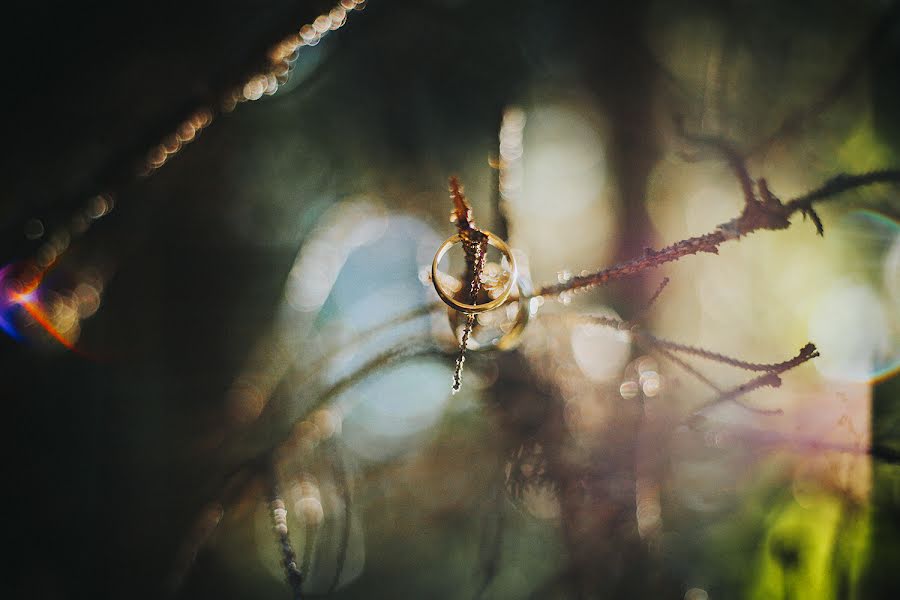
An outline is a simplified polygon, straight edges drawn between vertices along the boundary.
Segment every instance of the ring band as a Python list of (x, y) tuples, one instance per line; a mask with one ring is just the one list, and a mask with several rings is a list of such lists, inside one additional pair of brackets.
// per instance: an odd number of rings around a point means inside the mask
[(524, 278), (519, 278), (518, 283), (519, 294), (517, 311), (515, 320), (511, 329), (499, 337), (495, 342), (494, 347), (499, 350), (508, 350), (516, 347), (529, 321), (531, 314), (531, 295), (533, 290), (530, 283)]
[(460, 312), (467, 314), (476, 314), (492, 310), (504, 304), (516, 284), (517, 276), (517, 268), (515, 259), (511, 250), (504, 241), (489, 231), (481, 231), (486, 236), (488, 244), (498, 249), (506, 258), (509, 264), (510, 278), (500, 294), (494, 299), (484, 304), (467, 304), (458, 301), (450, 295), (440, 286), (437, 275), (439, 262), (443, 257), (455, 244), (463, 241), (461, 234), (456, 234), (444, 241), (435, 254), (432, 265), (432, 279), (435, 290), (441, 299), (449, 306)]
[[(499, 350), (503, 351), (515, 348), (519, 343), (531, 316), (533, 315), (532, 305), (533, 297), (532, 298), (533, 289), (529, 279), (520, 275), (517, 279), (518, 295), (516, 313), (508, 329), (504, 330), (502, 326), (498, 328), (498, 333), (489, 340), (483, 341), (479, 340), (479, 345), (469, 348), (470, 351), (476, 351)], [(451, 330), (456, 332), (463, 322), (460, 312), (448, 308), (449, 323)], [(476, 322), (476, 329), (480, 326), (481, 322)], [(476, 335), (473, 330), (472, 336)]]

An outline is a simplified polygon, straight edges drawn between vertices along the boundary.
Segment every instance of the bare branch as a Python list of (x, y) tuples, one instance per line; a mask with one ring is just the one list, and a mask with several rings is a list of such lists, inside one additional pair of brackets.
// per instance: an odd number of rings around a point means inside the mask
[[(476, 247), (474, 265), (472, 270), (468, 302), (472, 304), (476, 304), (478, 294), (481, 290), (481, 276), (484, 267), (487, 250), (487, 238), (471, 243)], [(457, 393), (461, 387), (461, 378), (469, 337), (475, 323), (476, 315), (471, 313), (466, 315), (466, 319), (459, 346), (459, 353), (456, 360), (453, 379), (452, 392)]]
[[(703, 349), (678, 343), (655, 337), (651, 334), (642, 331), (642, 336), (649, 340), (654, 346), (675, 352), (679, 352), (750, 371), (770, 372), (777, 371), (786, 365), (793, 364), (797, 357), (778, 363), (767, 364), (763, 363), (754, 363), (730, 357)], [(800, 350), (799, 356), (804, 356), (816, 353), (815, 345), (809, 343)]]
[(664, 277), (650, 298), (643, 304), (632, 318), (633, 322), (641, 321), (664, 290), (670, 281), (668, 277)]
[(890, 36), (892, 28), (900, 14), (900, 3), (894, 2), (881, 17), (869, 33), (849, 56), (837, 77), (825, 88), (817, 99), (808, 105), (797, 109), (790, 113), (773, 132), (750, 149), (746, 156), (757, 155), (764, 152), (780, 139), (796, 135), (809, 125), (854, 86), (859, 79), (866, 71), (866, 63), (870, 57)]
[(331, 462), (333, 475), (342, 498), (344, 511), (334, 575), (324, 594), (328, 596), (336, 590), (343, 572), (349, 547), (349, 540), (351, 527), (352, 509), (352, 501), (346, 469), (343, 458), (340, 453), (340, 449), (337, 443), (332, 443), (333, 458)]
[[(728, 401), (735, 402), (740, 397), (754, 390), (765, 387), (780, 387), (782, 382), (779, 375), (804, 363), (820, 355), (813, 344), (807, 343), (794, 358), (774, 366), (771, 370), (760, 376), (723, 393), (694, 411), (696, 415), (712, 407)], [(741, 406), (755, 412), (772, 415), (783, 414), (780, 409), (770, 410), (756, 408), (737, 402)]]
[[(708, 147), (721, 156), (729, 165), (740, 184), (746, 202), (750, 202), (756, 199), (754, 192), (754, 185), (744, 158), (733, 145), (723, 138), (719, 137), (687, 132), (684, 125), (683, 117), (679, 116), (675, 118), (677, 130), (680, 136), (692, 143)], [(687, 160), (693, 162), (698, 158), (684, 155), (682, 156)]]
[(472, 209), (464, 194), (464, 189), (456, 175), (449, 178), (449, 184), (450, 198), (453, 204), (453, 209), (451, 213), (451, 220), (456, 226), (461, 236), (465, 239), (469, 239), (473, 232), (478, 231), (474, 221)]
[(713, 432), (726, 435), (728, 440), (743, 441), (749, 441), (758, 447), (763, 446), (780, 446), (804, 451), (825, 452), (835, 452), (863, 456), (867, 455), (880, 462), (892, 465), (900, 464), (900, 452), (891, 447), (879, 444), (866, 447), (859, 444), (850, 445), (832, 442), (816, 438), (802, 437), (782, 433), (775, 431), (741, 427), (712, 428), (700, 427), (701, 423), (707, 423), (700, 417), (690, 424), (692, 431), (703, 433)]
[(639, 343), (646, 343), (645, 349), (649, 351), (657, 354), (681, 368), (715, 391), (721, 393), (722, 389), (711, 380), (698, 370), (682, 359), (665, 349), (654, 345), (649, 339), (642, 337), (638, 339)]
[(269, 462), (268, 483), (270, 491), (270, 504), (274, 530), (277, 536), (287, 582), (292, 591), (293, 600), (301, 600), (303, 596), (302, 588), (304, 577), (305, 568), (301, 569), (297, 564), (295, 552), (291, 544), (286, 521), (287, 513), (284, 501), (281, 497), (273, 465)]
[(789, 228), (792, 214), (799, 212), (811, 216), (818, 227), (822, 224), (813, 211), (813, 203), (829, 199), (843, 192), (878, 183), (900, 183), (900, 170), (881, 170), (868, 173), (851, 175), (843, 174), (833, 178), (817, 189), (784, 203), (770, 192), (764, 179), (759, 181), (759, 187), (762, 198), (746, 203), (743, 212), (734, 219), (717, 227), (715, 231), (698, 237), (688, 238), (656, 251), (648, 249), (643, 255), (593, 273), (576, 276), (563, 283), (547, 285), (537, 290), (536, 296), (557, 296), (563, 293), (584, 290), (639, 273), (699, 252), (718, 253), (718, 246), (727, 241), (734, 240), (760, 230), (779, 230)]
[[(761, 409), (744, 404), (737, 399), (754, 390), (764, 387), (778, 387), (782, 384), (779, 375), (804, 363), (820, 355), (814, 344), (808, 343), (792, 358), (783, 362), (766, 365), (739, 360), (709, 351), (659, 339), (646, 332), (640, 327), (621, 320), (599, 316), (578, 316), (583, 321), (613, 328), (629, 330), (638, 344), (657, 351), (720, 393), (717, 397), (693, 412), (695, 416), (700, 412), (720, 403), (731, 401), (751, 411), (768, 415), (783, 414), (780, 409)], [(690, 365), (670, 352), (679, 351), (739, 368), (755, 371), (764, 371), (763, 375), (729, 390), (721, 391), (718, 386)]]

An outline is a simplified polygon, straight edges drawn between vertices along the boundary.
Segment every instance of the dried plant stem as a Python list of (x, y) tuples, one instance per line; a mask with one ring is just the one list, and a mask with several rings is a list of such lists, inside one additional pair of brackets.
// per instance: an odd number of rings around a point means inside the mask
[(661, 347), (650, 344), (645, 344), (646, 340), (643, 338), (638, 338), (637, 342), (649, 352), (654, 353), (660, 356), (679, 367), (718, 393), (723, 392), (719, 386), (693, 366), (671, 352)]
[[(392, 328), (432, 314), (437, 310), (446, 307), (442, 302), (436, 301), (421, 306), (381, 322), (357, 334), (342, 344), (327, 351), (317, 360), (310, 365), (306, 365), (306, 373), (305, 380), (320, 374), (322, 369), (348, 348), (357, 348), (362, 344), (375, 336)], [(298, 360), (293, 364), (298, 365), (304, 364)]]
[[(775, 371), (795, 360), (793, 359), (779, 363), (766, 364), (749, 362), (699, 348), (681, 344), (656, 337), (643, 331), (640, 335), (656, 347), (675, 352), (679, 352), (750, 371), (770, 372)], [(809, 344), (802, 349), (801, 353), (815, 350), (813, 344)]]
[[(373, 357), (347, 376), (340, 379), (304, 403), (305, 409), (301, 415), (284, 424), (284, 429), (280, 435), (266, 437), (267, 443), (265, 448), (256, 452), (248, 459), (241, 460), (225, 473), (222, 488), (231, 490), (232, 498), (253, 481), (255, 475), (263, 472), (277, 450), (283, 446), (291, 437), (292, 428), (314, 411), (326, 405), (379, 369), (419, 357), (434, 355), (446, 357), (447, 353), (439, 350), (430, 344), (426, 337), (421, 337), (396, 345)], [(246, 447), (247, 441), (236, 440), (232, 445), (238, 447)]]
[[(753, 180), (746, 165), (745, 159), (731, 143), (720, 137), (689, 132), (685, 129), (683, 120), (679, 116), (676, 120), (676, 127), (680, 136), (696, 145), (709, 147), (723, 159), (727, 162), (740, 184), (744, 199), (754, 198), (754, 185)], [(689, 162), (697, 161), (699, 157), (682, 154)]]
[[(293, 600), (301, 600), (303, 596), (302, 587), (304, 579), (303, 573), (306, 572), (306, 567), (302, 568), (297, 565), (296, 554), (291, 544), (286, 522), (287, 511), (279, 490), (275, 473), (271, 463), (269, 463), (269, 472), (270, 502), (273, 520), (273, 526), (277, 536), (282, 559), (282, 563), (288, 584), (291, 588)], [(308, 537), (306, 544), (310, 545)]]
[[(794, 358), (774, 365), (772, 369), (764, 374), (736, 387), (726, 391), (714, 399), (695, 410), (694, 415), (699, 413), (727, 401), (734, 401), (738, 398), (754, 390), (764, 387), (780, 387), (782, 381), (779, 375), (820, 355), (812, 343), (807, 343)], [(782, 414), (780, 409), (769, 411), (742, 405), (749, 409), (766, 414)]]
[(738, 442), (751, 442), (755, 447), (766, 446), (773, 446), (812, 452), (835, 452), (863, 456), (869, 456), (880, 462), (893, 465), (900, 464), (900, 452), (887, 446), (881, 445), (864, 446), (860, 444), (845, 444), (827, 441), (815, 438), (785, 434), (776, 431), (753, 428), (731, 426), (727, 427), (700, 427), (701, 422), (697, 421), (691, 429), (696, 432), (703, 433), (711, 432), (725, 435), (726, 439)]
[[(274, 510), (283, 508), (282, 504), (275, 504), (280, 498), (274, 470), (273, 458), (276, 452), (289, 438), (289, 434), (285, 434), (264, 450), (230, 469), (225, 475), (214, 505), (228, 506), (262, 477), (269, 488), (274, 519)], [(310, 404), (304, 416), (326, 404), (369, 375), (388, 365), (422, 356), (438, 353), (443, 357), (447, 354), (435, 349), (423, 338), (393, 347), (369, 360), (354, 372), (336, 382), (319, 394)], [(334, 464), (336, 477), (344, 499), (346, 524), (342, 533), (337, 569), (326, 595), (337, 587), (346, 557), (349, 541), (350, 527), (349, 520), (351, 508), (349, 488), (343, 463), (338, 456)], [(286, 535), (276, 530), (289, 583), (294, 594), (294, 599), (324, 597), (318, 594), (302, 594), (300, 588), (305, 569), (290, 567), (296, 564), (296, 555)], [(193, 558), (212, 533), (212, 529), (199, 540), (188, 540), (183, 555), (189, 556), (189, 560), (178, 562), (170, 579), (173, 596), (178, 591), (193, 562)], [(304, 549), (304, 562), (311, 561), (312, 543), (311, 531), (307, 527), (307, 543), (309, 547)], [(291, 423), (296, 424), (302, 417)]]
[(340, 582), (347, 556), (351, 529), (352, 507), (352, 500), (346, 468), (337, 443), (332, 441), (332, 472), (343, 502), (343, 517), (334, 574), (331, 581), (324, 594), (328, 596), (336, 590)]
[(867, 71), (866, 66), (874, 52), (878, 51), (891, 36), (892, 29), (900, 15), (900, 4), (894, 2), (878, 20), (856, 49), (848, 55), (840, 72), (813, 102), (790, 113), (772, 133), (754, 145), (747, 154), (751, 156), (763, 153), (777, 142), (796, 135), (810, 125), (858, 82)]
[(547, 285), (536, 290), (535, 296), (544, 297), (550, 297), (557, 296), (563, 293), (588, 289), (651, 269), (668, 262), (672, 262), (690, 254), (694, 254), (698, 252), (710, 252), (717, 253), (716, 248), (727, 239), (724, 233), (717, 231), (704, 236), (691, 238), (684, 240), (658, 251), (648, 250), (643, 256), (629, 260), (593, 273), (575, 276), (563, 283)]
[(253, 469), (243, 467), (228, 474), (220, 491), (213, 500), (206, 504), (195, 521), (192, 534), (188, 536), (177, 553), (175, 563), (167, 578), (167, 590), (170, 597), (177, 597), (201, 549), (206, 545), (221, 523), (229, 506), (233, 504), (248, 487), (258, 480), (259, 473), (268, 468), (264, 461), (260, 461), (255, 464)]
[(166, 592), (169, 597), (175, 597), (179, 592), (199, 553), (215, 532), (224, 516), (225, 508), (221, 502), (211, 502), (202, 509), (199, 516), (195, 521), (191, 531), (176, 553), (175, 563), (166, 580)]
[[(759, 364), (732, 358), (724, 355), (701, 349), (659, 339), (644, 331), (640, 326), (624, 321), (608, 317), (579, 315), (577, 319), (586, 322), (629, 331), (637, 343), (647, 350), (654, 350), (690, 373), (717, 391), (718, 395), (713, 399), (694, 411), (695, 415), (711, 407), (728, 401), (733, 402), (751, 411), (767, 415), (783, 414), (779, 408), (773, 410), (756, 408), (742, 403), (738, 398), (750, 392), (763, 387), (778, 387), (782, 384), (779, 375), (804, 363), (820, 355), (813, 343), (807, 343), (793, 358), (779, 363), (767, 364)], [(754, 371), (764, 371), (764, 374), (729, 390), (721, 391), (718, 386), (693, 367), (673, 353), (682, 352), (738, 368)]]
[[(477, 305), (477, 298), (481, 290), (481, 276), (485, 263), (488, 240), (486, 235), (477, 228), (473, 216), (473, 211), (464, 194), (463, 187), (456, 176), (450, 176), (449, 181), (450, 198), (454, 208), (451, 212), (451, 220), (455, 225), (462, 240), (466, 261), (466, 268), (462, 278), (463, 283), (468, 283), (468, 303)], [(473, 314), (467, 314), (459, 346), (459, 351), (456, 361), (453, 379), (452, 392), (457, 393), (461, 387), (461, 378), (469, 338), (477, 317)]]
[[(273, 93), (286, 82), (301, 49), (317, 43), (322, 37), (344, 25), (350, 13), (365, 8), (364, 0), (355, 0), (350, 4), (336, 0), (327, 12), (317, 16), (313, 3), (297, 3), (280, 11), (280, 22), (269, 25), (266, 37), (271, 40), (264, 51), (259, 47), (232, 67), (232, 71), (225, 76), (203, 82), (197, 89), (203, 90), (186, 98), (181, 108), (163, 122), (135, 136), (138, 141), (128, 147), (118, 149), (111, 160), (95, 174), (78, 194), (75, 206), (88, 204), (99, 196), (110, 201), (137, 177), (142, 178), (154, 173), (180, 153), (182, 149), (200, 137), (201, 132), (211, 125), (218, 117), (234, 110), (238, 105)], [(81, 234), (71, 226), (62, 226), (59, 230), (73, 236)], [(319, 19), (327, 19), (328, 27), (323, 30), (314, 28)], [(64, 249), (57, 252), (57, 260), (68, 250)], [(253, 88), (259, 88), (259, 94), (253, 93)]]
[(633, 321), (640, 321), (647, 313), (670, 282), (669, 277), (664, 277), (652, 295), (640, 308), (635, 317), (632, 318)]
[(304, 527), (305, 533), (302, 560), (300, 569), (302, 573), (310, 573), (312, 567), (313, 557), (316, 545), (316, 540), (318, 532), (318, 528), (314, 523), (307, 522)]
[(504, 513), (504, 502), (506, 498), (502, 485), (503, 477), (502, 470), (498, 469), (490, 500), (491, 506), (485, 510), (482, 520), (479, 551), (480, 559), (480, 582), (473, 598), (477, 600), (483, 598), (500, 569), (505, 524)]
[(306, 413), (310, 413), (316, 409), (320, 408), (354, 385), (358, 383), (377, 370), (392, 364), (431, 354), (445, 354), (432, 346), (425, 337), (414, 339), (396, 345), (377, 355), (365, 363), (352, 373), (334, 383), (315, 398), (307, 407)]
[(475, 322), (475, 314), (468, 314), (463, 328), (463, 332), (460, 339), (458, 354), (456, 360), (453, 378), (452, 393), (457, 393), (461, 387), (461, 378), (469, 337)]
[[(461, 378), (469, 337), (475, 323), (476, 315), (472, 314), (467, 314), (459, 347), (459, 353), (456, 360), (453, 381), (452, 391), (454, 394), (458, 392), (461, 386)], [(487, 241), (486, 238), (474, 243), (476, 245), (474, 266), (469, 291), (469, 303), (476, 304), (477, 297), (481, 289), (481, 276), (485, 262)]]
[(659, 250), (648, 249), (643, 255), (593, 273), (576, 276), (566, 282), (544, 286), (535, 292), (535, 296), (550, 297), (569, 292), (584, 290), (639, 273), (699, 252), (718, 253), (718, 247), (727, 241), (734, 240), (760, 230), (780, 230), (790, 227), (790, 218), (797, 212), (811, 217), (821, 234), (821, 223), (813, 208), (813, 204), (835, 196), (842, 192), (878, 183), (900, 183), (900, 170), (882, 170), (853, 175), (841, 174), (831, 179), (818, 189), (784, 203), (770, 192), (764, 179), (758, 180), (759, 198), (751, 190), (742, 213), (734, 219), (717, 227), (715, 231), (696, 237), (686, 239)]

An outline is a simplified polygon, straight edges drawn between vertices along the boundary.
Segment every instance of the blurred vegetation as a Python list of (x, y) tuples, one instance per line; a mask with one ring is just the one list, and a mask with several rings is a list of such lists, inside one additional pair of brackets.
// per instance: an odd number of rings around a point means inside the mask
[[(37, 246), (21, 234), (24, 221), (39, 217), (48, 230), (67, 219), (82, 197), (114, 181), (122, 190), (115, 210), (72, 247), (50, 284), (92, 267), (109, 275), (99, 313), (83, 323), (77, 353), (2, 339), (13, 461), (9, 521), (13, 598), (159, 598), (193, 524), (235, 466), (278, 439), (323, 390), (389, 345), (431, 333), (427, 318), (351, 347), (351, 355), (320, 368), (316, 360), (361, 331), (432, 299), (417, 272), (450, 229), (445, 177), (459, 173), (484, 227), (497, 223), (491, 167), (502, 111), (512, 104), (525, 109), (526, 188), (521, 206), (511, 208), (511, 240), (529, 254), (534, 282), (554, 281), (558, 270), (595, 268), (709, 229), (740, 210), (739, 188), (715, 162), (689, 163), (672, 123), (680, 115), (691, 129), (732, 139), (786, 199), (834, 175), (900, 165), (900, 9), (892, 2), (573, 2), (441, 0), (375, 0), (317, 46), (303, 49), (290, 82), (278, 93), (226, 114), (161, 172), (144, 181), (127, 178), (122, 158), (145, 149), (184, 107), (203, 99), (268, 45), (274, 35), (308, 21), (331, 3), (223, 2), (34, 6), (7, 21), (11, 111), (4, 139), (13, 156), (2, 164), (4, 262), (21, 259)], [(599, 382), (577, 364), (571, 331), (548, 320), (518, 352), (470, 356), (463, 392), (449, 400), (449, 356), (386, 367), (336, 400), (347, 409), (342, 435), (310, 452), (300, 469), (318, 480), (326, 513), (313, 556), (310, 589), (325, 589), (339, 565), (340, 537), (346, 526), (349, 550), (335, 598), (860, 598), (896, 598), (900, 592), (900, 475), (897, 464), (853, 455), (846, 486), (823, 475), (798, 493), (799, 470), (809, 454), (752, 443), (721, 448), (676, 427), (700, 397), (695, 388), (674, 388), (660, 411), (664, 428), (644, 433), (643, 407), (618, 399), (620, 380)], [(850, 244), (830, 246), (829, 229), (854, 209), (870, 210), (897, 228), (897, 189), (852, 192), (823, 210), (826, 242), (798, 218), (789, 232), (766, 232), (718, 255), (685, 259), (652, 321), (697, 341), (732, 339), (735, 353), (782, 361), (807, 334), (806, 313), (815, 296), (860, 262)], [(179, 594), (185, 598), (288, 598), (262, 486), (252, 484), (234, 500), (187, 574)], [(900, 379), (876, 375), (860, 387), (873, 445), (899, 451)], [(229, 421), (229, 393), (244, 371), (278, 364), (270, 411), (236, 436)], [(295, 265), (323, 238), (326, 257), (346, 252), (317, 310), (294, 310), (290, 297)], [(696, 281), (745, 267), (752, 310), (738, 323), (723, 291), (724, 324), (713, 322), (696, 298)], [(571, 311), (613, 310), (629, 319), (662, 275), (652, 274), (575, 300)], [(639, 531), (635, 511), (636, 466), (642, 459), (660, 492), (661, 526), (652, 536)], [(355, 233), (352, 207), (362, 207), (384, 230), (342, 250), (339, 225)], [(692, 178), (717, 182), (729, 194), (693, 202)], [(351, 519), (340, 510), (339, 459), (352, 491)], [(837, 411), (834, 385), (804, 417)], [(809, 366), (792, 390), (800, 397), (824, 377)], [(805, 300), (770, 282), (793, 279), (810, 292)], [(300, 554), (311, 532), (291, 521)], [(817, 275), (802, 280), (788, 267), (798, 264)], [(383, 421), (405, 433), (366, 430)], [(573, 398), (581, 400), (578, 425), (571, 420)], [(771, 306), (769, 295), (797, 303)], [(623, 365), (641, 356), (629, 349)]]

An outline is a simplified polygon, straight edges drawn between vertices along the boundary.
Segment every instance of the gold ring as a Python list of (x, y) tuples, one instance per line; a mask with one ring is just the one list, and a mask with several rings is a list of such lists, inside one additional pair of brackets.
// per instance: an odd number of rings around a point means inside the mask
[(531, 295), (533, 290), (529, 282), (521, 277), (518, 282), (519, 296), (516, 317), (513, 326), (495, 342), (494, 347), (500, 350), (508, 350), (516, 347), (529, 321), (531, 314)]
[(492, 310), (502, 305), (508, 298), (516, 283), (517, 277), (517, 268), (515, 259), (511, 250), (503, 240), (488, 231), (481, 231), (486, 236), (488, 244), (498, 249), (506, 258), (509, 264), (509, 270), (510, 276), (504, 288), (496, 298), (484, 304), (468, 304), (460, 302), (447, 293), (440, 285), (437, 275), (439, 262), (452, 246), (464, 240), (460, 234), (456, 234), (444, 241), (435, 254), (432, 265), (432, 279), (435, 290), (441, 299), (448, 305), (458, 311), (467, 314), (476, 314)]
[[(536, 309), (533, 305), (534, 298), (532, 297), (533, 289), (529, 279), (520, 273), (517, 279), (518, 296), (515, 300), (516, 305), (516, 313), (511, 321), (511, 325), (497, 327), (498, 331), (491, 339), (483, 341), (478, 340), (479, 344), (468, 349), (471, 351), (502, 350), (509, 350), (515, 348), (519, 343), (529, 321)], [(456, 332), (463, 323), (462, 315), (459, 311), (448, 309), (449, 324), (452, 331)], [(477, 332), (482, 325), (480, 316), (476, 323), (470, 340), (477, 337)], [(507, 310), (510, 305), (506, 305)]]

